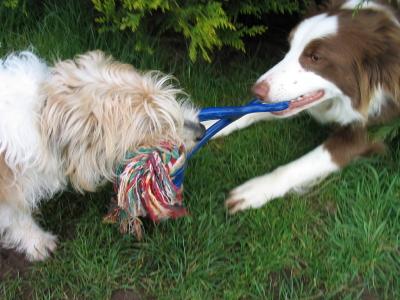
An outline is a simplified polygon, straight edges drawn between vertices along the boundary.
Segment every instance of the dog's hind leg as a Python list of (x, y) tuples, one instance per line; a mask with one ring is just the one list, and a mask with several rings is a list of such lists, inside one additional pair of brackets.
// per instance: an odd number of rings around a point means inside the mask
[(14, 180), (7, 167), (1, 163), (1, 156), (0, 158), (0, 239), (1, 245), (7, 248), (14, 248), (18, 251), (26, 254), (27, 258), (32, 261), (43, 260), (51, 254), (55, 250), (57, 238), (53, 235), (44, 231), (33, 219), (31, 213), (31, 209), (25, 199), (23, 194)]

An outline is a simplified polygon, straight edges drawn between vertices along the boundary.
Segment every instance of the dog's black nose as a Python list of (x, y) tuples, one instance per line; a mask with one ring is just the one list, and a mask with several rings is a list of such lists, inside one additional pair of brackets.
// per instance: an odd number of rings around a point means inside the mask
[(206, 132), (206, 129), (204, 125), (200, 123), (199, 122), (198, 130), (196, 130), (196, 141), (200, 141), (204, 136)]

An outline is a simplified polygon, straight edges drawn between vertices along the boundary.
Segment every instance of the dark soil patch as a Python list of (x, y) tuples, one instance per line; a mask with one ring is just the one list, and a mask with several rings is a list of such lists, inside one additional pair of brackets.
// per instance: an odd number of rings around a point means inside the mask
[[(0, 246), (0, 282), (8, 279), (12, 280), (19, 277), (24, 277), (28, 273), (30, 268), (32, 264), (27, 260), (24, 255), (19, 253), (14, 250), (10, 249), (5, 249)], [(19, 292), (20, 294), (18, 297), (21, 299), (32, 299), (33, 290), (29, 283), (26, 282), (20, 286)]]
[(373, 292), (369, 290), (364, 290), (364, 291), (361, 296), (360, 299), (363, 300), (377, 300), (381, 299), (378, 295)]
[(126, 289), (120, 289), (114, 291), (111, 296), (111, 300), (144, 300), (148, 298), (144, 297), (137, 292), (132, 290)]
[(31, 263), (27, 261), (23, 255), (13, 250), (5, 249), (0, 247), (0, 280), (4, 280), (6, 278), (12, 278), (18, 276), (23, 276), (28, 270), (31, 265)]

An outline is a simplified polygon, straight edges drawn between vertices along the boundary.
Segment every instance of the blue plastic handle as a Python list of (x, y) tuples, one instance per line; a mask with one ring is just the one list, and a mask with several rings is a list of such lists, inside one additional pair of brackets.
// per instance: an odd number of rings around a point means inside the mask
[(249, 104), (242, 106), (213, 107), (205, 108), (201, 109), (199, 116), (200, 121), (220, 119), (208, 129), (203, 137), (196, 145), (187, 155), (187, 159), (189, 159), (206, 143), (217, 133), (232, 122), (245, 115), (253, 113), (282, 111), (288, 108), (290, 103), (289, 101), (284, 102), (272, 103), (265, 103), (258, 99), (253, 99)]
[[(193, 155), (199, 151), (203, 145), (207, 143), (214, 135), (234, 121), (245, 115), (253, 113), (282, 111), (288, 108), (290, 103), (290, 101), (273, 103), (265, 103), (258, 99), (254, 99), (249, 104), (242, 106), (213, 107), (200, 109), (199, 118), (200, 121), (213, 120), (220, 120), (208, 128), (204, 136), (186, 156), (186, 161), (190, 159)], [(183, 182), (186, 163), (182, 168), (177, 171), (173, 180), (175, 185), (180, 187)]]
[(215, 107), (210, 107), (201, 109), (199, 116), (199, 120), (202, 121), (220, 119), (237, 119), (245, 115), (252, 113), (281, 111), (287, 109), (289, 105), (289, 102), (267, 103), (260, 101), (262, 100), (255, 99), (248, 104), (243, 106), (237, 106)]

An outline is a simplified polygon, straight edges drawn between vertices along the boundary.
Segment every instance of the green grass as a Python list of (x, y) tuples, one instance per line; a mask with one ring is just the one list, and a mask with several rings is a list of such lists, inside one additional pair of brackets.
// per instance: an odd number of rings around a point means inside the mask
[[(281, 122), (259, 124), (221, 140), (212, 141), (190, 163), (185, 181), (185, 201), (191, 216), (155, 225), (146, 221), (144, 241), (139, 243), (129, 236), (121, 236), (115, 226), (101, 224), (102, 217), (108, 208), (110, 185), (99, 193), (81, 196), (69, 191), (42, 206), (41, 214), (37, 216), (44, 227), (59, 235), (60, 243), (54, 258), (34, 265), (27, 275), (0, 282), (0, 299), (23, 299), (26, 289), (31, 289), (33, 299), (109, 299), (113, 290), (125, 288), (133, 289), (151, 297), (166, 299), (360, 299), (368, 292), (385, 299), (400, 299), (400, 177), (399, 172), (400, 144), (394, 141), (387, 156), (360, 160), (340, 173), (332, 176), (305, 195), (289, 196), (273, 201), (261, 209), (232, 216), (227, 215), (223, 203), (228, 191), (245, 180), (271, 170), (300, 156), (322, 142), (328, 131), (307, 117), (303, 116)], [(42, 14), (33, 13), (26, 19), (3, 13), (0, 18), (5, 22), (0, 28), (0, 55), (33, 45), (39, 54), (48, 59), (66, 58), (90, 49), (98, 48), (113, 54), (118, 59), (129, 62), (142, 69), (157, 69), (174, 74), (198, 105), (228, 104), (249, 99), (248, 86), (277, 59), (268, 57), (268, 47), (262, 45), (259, 52), (243, 56), (219, 57), (214, 64), (190, 63), (181, 52), (160, 43), (158, 55), (133, 54), (134, 39), (122, 33), (98, 34), (91, 21), (93, 17), (88, 5), (73, 1), (68, 4), (47, 4)]]

